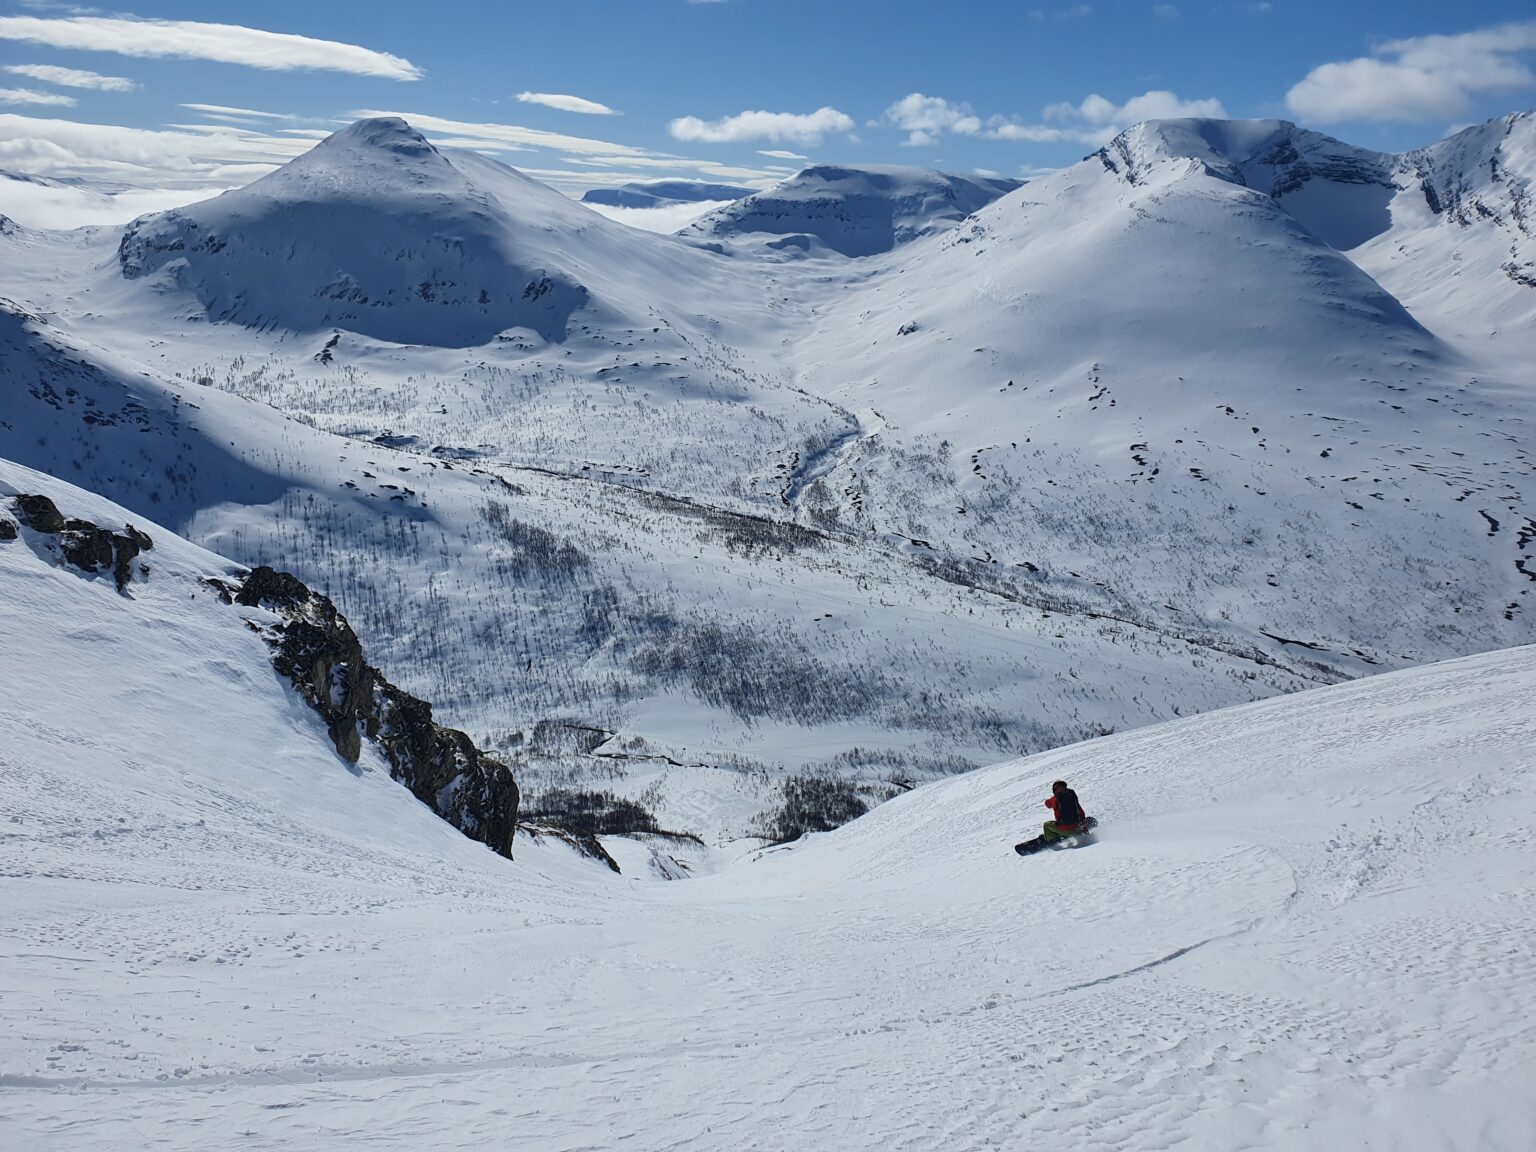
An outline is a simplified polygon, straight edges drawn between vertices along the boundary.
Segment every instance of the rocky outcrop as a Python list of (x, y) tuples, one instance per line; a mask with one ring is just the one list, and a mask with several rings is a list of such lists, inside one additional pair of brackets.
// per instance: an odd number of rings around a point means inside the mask
[(367, 662), (359, 639), (330, 599), (314, 593), (293, 575), (258, 566), (236, 587), (217, 585), (230, 602), (270, 610), (283, 620), (265, 629), (276, 670), (287, 679), (325, 721), (337, 753), (353, 764), (359, 759), (365, 739), (375, 745), (390, 765), (391, 775), (430, 808), (469, 837), (510, 858), (521, 796), (510, 769), (479, 750), (464, 732), (435, 723), (431, 705), (395, 687)]
[[(13, 498), (13, 506), (22, 524), (36, 532), (57, 537), (58, 549), (67, 563), (85, 573), (111, 571), (119, 592), (126, 592), (133, 578), (134, 562), (140, 554), (153, 548), (152, 538), (131, 525), (125, 525), (121, 534), (84, 519), (64, 517), (52, 500), (42, 495), (21, 494)], [(6, 521), (11, 530), (10, 538), (0, 528), (0, 539), (15, 538), (15, 527)], [(147, 568), (141, 565), (140, 572), (147, 575)]]

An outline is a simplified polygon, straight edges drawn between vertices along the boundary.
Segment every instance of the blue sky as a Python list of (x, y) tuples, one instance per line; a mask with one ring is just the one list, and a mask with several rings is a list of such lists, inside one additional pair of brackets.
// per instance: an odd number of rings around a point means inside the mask
[(114, 188), (209, 188), (246, 182), (360, 112), (403, 113), (437, 139), (485, 149), (570, 191), (623, 180), (680, 177), (764, 184), (811, 161), (914, 164), (1016, 176), (1071, 163), (1136, 119), (1170, 115), (1283, 116), (1361, 145), (1397, 151), (1432, 142), (1457, 125), (1536, 106), (1536, 17), (1529, 2), (1217, 2), (1052, 4), (886, 0), (575, 0), (408, 4), (268, 0), (264, 3), (139, 3), (130, 10), (88, 9), (34, 0), (0, 2), (0, 169)]

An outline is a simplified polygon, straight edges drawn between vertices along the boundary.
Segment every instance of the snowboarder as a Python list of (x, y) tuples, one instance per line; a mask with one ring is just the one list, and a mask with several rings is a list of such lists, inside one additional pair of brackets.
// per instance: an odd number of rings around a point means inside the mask
[(1052, 795), (1045, 800), (1045, 805), (1053, 811), (1056, 818), (1044, 823), (1041, 837), (1015, 845), (1015, 851), (1021, 855), (1031, 854), (1074, 836), (1090, 831), (1098, 822), (1085, 814), (1075, 792), (1064, 781), (1058, 780), (1052, 784)]
[(1042, 836), (1049, 843), (1083, 831), (1088, 819), (1082, 808), (1075, 792), (1064, 781), (1058, 780), (1052, 784), (1052, 795), (1045, 800), (1045, 805), (1052, 810), (1056, 818), (1044, 823)]

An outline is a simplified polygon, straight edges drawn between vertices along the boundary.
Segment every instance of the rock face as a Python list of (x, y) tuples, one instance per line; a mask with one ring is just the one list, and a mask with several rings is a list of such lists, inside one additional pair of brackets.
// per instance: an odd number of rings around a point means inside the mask
[[(58, 537), (59, 548), (65, 560), (79, 570), (89, 573), (111, 570), (118, 590), (125, 593), (132, 580), (134, 559), (154, 546), (151, 538), (131, 525), (125, 525), (123, 533), (116, 533), (90, 521), (74, 518), (66, 519), (47, 496), (22, 494), (15, 497), (12, 503), (21, 522), (34, 531)], [(15, 538), (15, 527), (6, 520), (5, 526), (10, 528), (9, 538), (0, 527), (0, 539)]]
[(374, 743), (388, 760), (392, 776), (458, 830), (510, 859), (521, 794), (509, 768), (481, 752), (464, 732), (434, 723), (431, 705), (394, 686), (367, 663), (358, 637), (328, 598), (313, 593), (293, 575), (258, 566), (237, 589), (221, 588), (235, 603), (274, 611), (286, 621), (267, 632), (275, 666), (325, 720), (337, 753), (350, 762), (358, 761), (364, 738)]

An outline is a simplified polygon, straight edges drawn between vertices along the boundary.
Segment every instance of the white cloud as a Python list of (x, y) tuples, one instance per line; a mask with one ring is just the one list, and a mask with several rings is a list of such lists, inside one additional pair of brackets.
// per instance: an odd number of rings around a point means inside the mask
[(934, 144), (945, 131), (963, 135), (975, 135), (981, 131), (982, 123), (967, 104), (952, 104), (945, 99), (914, 92), (892, 104), (884, 114), (884, 120), (901, 128), (909, 133), (905, 146), (926, 146)]
[(183, 103), (181, 107), (217, 118), (245, 120), (268, 120), (291, 121), (300, 119), (294, 115), (277, 113), (219, 105), (199, 103)]
[(1042, 112), (1043, 123), (1021, 123), (994, 118), (986, 134), (995, 139), (1032, 142), (1073, 141), (1098, 148), (1132, 125), (1146, 120), (1186, 118), (1223, 118), (1227, 115), (1221, 100), (1213, 98), (1186, 100), (1167, 90), (1152, 90), (1118, 104), (1098, 94), (1091, 94), (1076, 105), (1066, 102), (1049, 105)]
[(797, 161), (806, 161), (810, 157), (793, 152), (784, 150), (759, 150), (759, 154), (770, 158)]
[(991, 138), (1007, 141), (1041, 143), (1059, 142), (1073, 138), (1071, 133), (1064, 129), (1040, 124), (1026, 124), (999, 120), (989, 128), (986, 134)]
[(814, 146), (828, 133), (851, 131), (854, 126), (853, 119), (833, 107), (823, 107), (812, 113), (805, 114), (759, 111), (748, 111), (712, 122), (689, 116), (673, 119), (669, 125), (670, 134), (678, 140), (708, 143), (733, 143), (760, 139), (772, 142), (788, 142)]
[(123, 77), (101, 75), (91, 71), (37, 64), (33, 65), (6, 65), (3, 71), (59, 86), (120, 93), (133, 91), (139, 86), (133, 81)]
[(1524, 88), (1536, 83), (1536, 78), (1520, 56), (1536, 51), (1536, 22), (1514, 23), (1458, 35), (1422, 37), (1390, 41), (1379, 46), (1371, 56), (1320, 65), (1287, 92), (1287, 106), (1296, 116), (1323, 123), (1356, 120), (1397, 120), (1418, 121), (1459, 117), (1471, 110), (1471, 97), (1477, 93)]
[(615, 110), (603, 104), (572, 95), (528, 92), (524, 91), (516, 97), (519, 102), (540, 105), (563, 111), (594, 115), (616, 115)]
[(74, 107), (77, 102), (73, 97), (63, 94), (16, 88), (0, 88), (0, 104), (24, 104)]
[(0, 39), (47, 45), (57, 48), (111, 52), (132, 57), (199, 59), (280, 71), (311, 69), (403, 80), (418, 80), (423, 72), (403, 58), (350, 44), (226, 24), (120, 17), (74, 16), (66, 18), (0, 16)]

